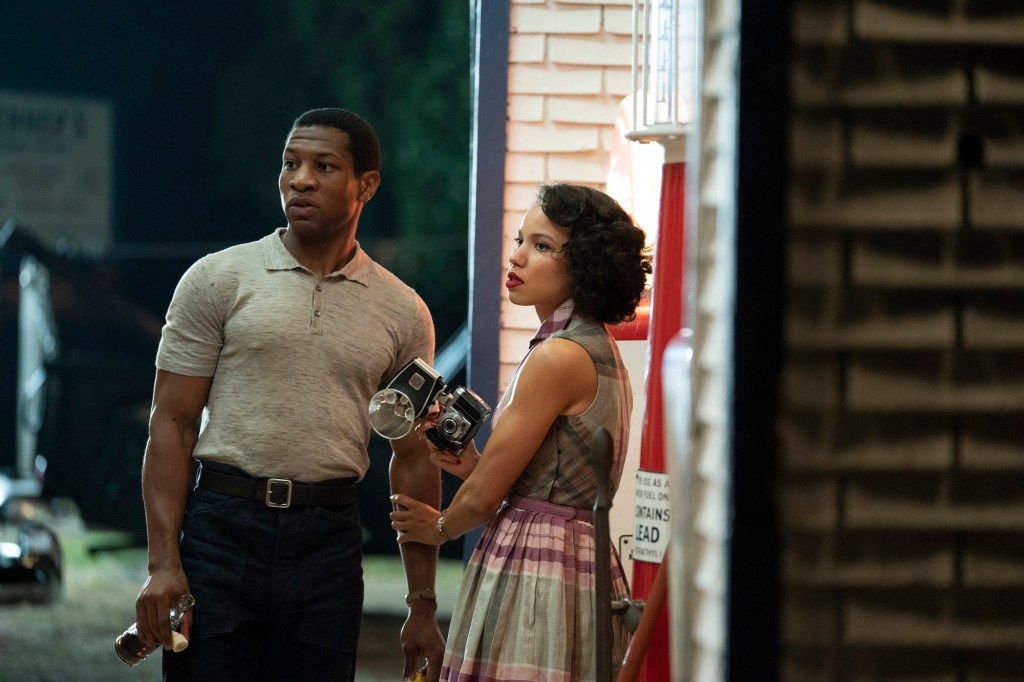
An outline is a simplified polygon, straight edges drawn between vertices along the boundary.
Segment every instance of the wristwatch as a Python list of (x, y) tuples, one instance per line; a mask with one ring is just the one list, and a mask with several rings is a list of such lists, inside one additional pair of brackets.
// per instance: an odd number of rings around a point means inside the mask
[(426, 599), (436, 601), (436, 594), (434, 589), (430, 588), (424, 588), (422, 589), (411, 592), (405, 596), (405, 599), (407, 606), (411, 606), (413, 602), (419, 599)]

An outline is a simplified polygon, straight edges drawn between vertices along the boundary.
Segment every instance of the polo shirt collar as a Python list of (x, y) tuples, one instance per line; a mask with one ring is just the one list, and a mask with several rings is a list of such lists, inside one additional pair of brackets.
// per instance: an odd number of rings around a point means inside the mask
[[(268, 270), (282, 270), (305, 269), (287, 249), (283, 243), (283, 235), (288, 228), (284, 227), (279, 227), (270, 235), (263, 239), (263, 258), (265, 266)], [(356, 240), (354, 257), (343, 267), (328, 276), (334, 277), (339, 276), (368, 286), (372, 269), (370, 259)]]

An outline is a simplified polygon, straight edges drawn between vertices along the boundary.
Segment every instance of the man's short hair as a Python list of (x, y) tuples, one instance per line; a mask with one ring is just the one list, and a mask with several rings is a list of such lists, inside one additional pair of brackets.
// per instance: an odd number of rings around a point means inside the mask
[(353, 157), (354, 171), (358, 176), (368, 171), (380, 171), (381, 159), (381, 150), (378, 138), (370, 123), (357, 114), (341, 108), (319, 108), (305, 112), (295, 119), (292, 129), (300, 127), (317, 126), (332, 127), (347, 133), (349, 141), (348, 148)]

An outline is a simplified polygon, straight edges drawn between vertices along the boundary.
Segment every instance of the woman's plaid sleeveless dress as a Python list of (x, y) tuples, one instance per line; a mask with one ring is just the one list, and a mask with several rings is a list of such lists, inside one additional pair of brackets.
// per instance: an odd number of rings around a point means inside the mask
[[(537, 680), (560, 682), (595, 679), (595, 588), (594, 529), (589, 517), (596, 498), (595, 475), (590, 462), (593, 435), (599, 426), (607, 429), (613, 440), (610, 492), (617, 490), (625, 458), (632, 401), (629, 379), (615, 343), (603, 325), (573, 318), (566, 328), (548, 337), (570, 339), (587, 349), (599, 374), (596, 401), (580, 416), (560, 416), (511, 491), (512, 495), (486, 526), (468, 563), (451, 621), (441, 679), (451, 682)], [(613, 664), (617, 670), (627, 647), (628, 635), (620, 615), (613, 615)], [(612, 549), (612, 599), (628, 597), (627, 584), (613, 544)], [(496, 423), (504, 406), (504, 397), (495, 411)]]

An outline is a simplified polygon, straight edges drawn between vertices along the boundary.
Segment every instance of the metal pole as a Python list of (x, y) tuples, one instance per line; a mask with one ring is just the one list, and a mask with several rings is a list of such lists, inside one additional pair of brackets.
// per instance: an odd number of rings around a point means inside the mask
[(660, 616), (664, 608), (667, 598), (667, 588), (668, 552), (666, 547), (666, 555), (659, 566), (643, 609), (640, 620), (634, 633), (621, 668), (615, 682), (633, 682), (637, 679)]

